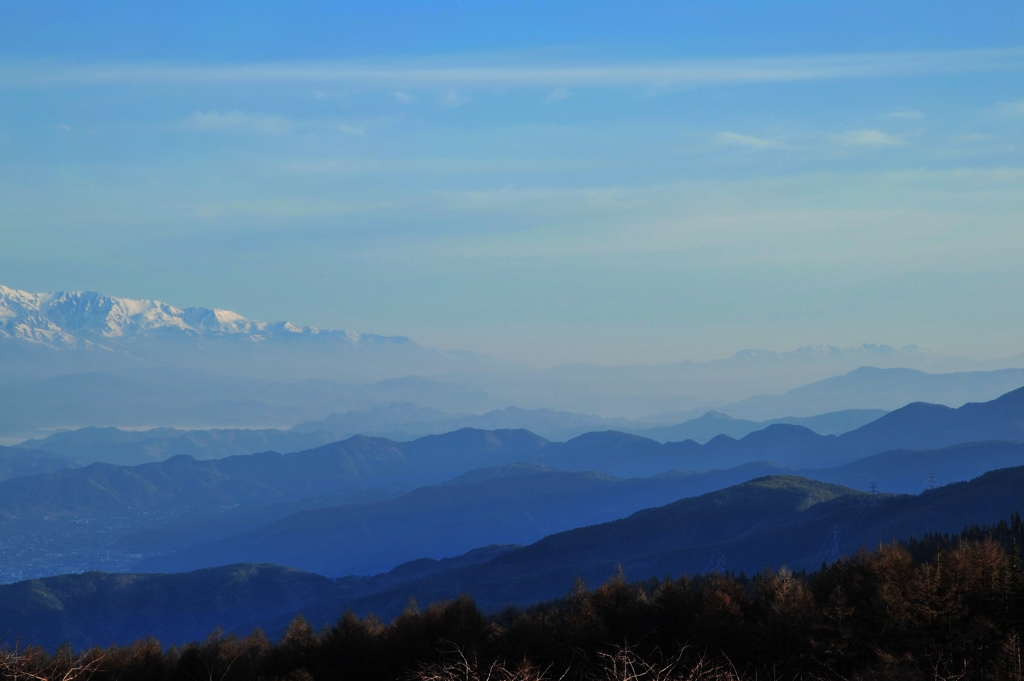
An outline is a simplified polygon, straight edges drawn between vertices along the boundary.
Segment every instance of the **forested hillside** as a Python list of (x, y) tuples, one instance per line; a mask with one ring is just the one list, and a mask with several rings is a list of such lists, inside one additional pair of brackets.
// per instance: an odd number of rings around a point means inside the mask
[(591, 591), (580, 580), (561, 598), (521, 611), (513, 608), (488, 616), (466, 595), (420, 609), (412, 604), (389, 624), (347, 613), (319, 631), (297, 617), (276, 643), (257, 630), (243, 637), (219, 634), (165, 652), (152, 637), (127, 646), (52, 657), (40, 648), (1, 654), (5, 677), (158, 681), (169, 678), (251, 681), (270, 678), (376, 681), (403, 679), (441, 681), (584, 679), (679, 679), (722, 681), (849, 679), (899, 679), (903, 680), (972, 679), (1019, 680), (1022, 676), (1020, 632), (1024, 626), (1024, 575), (1018, 548), (1024, 539), (1019, 514), (991, 528), (969, 528), (961, 539), (931, 535), (907, 545), (890, 544), (837, 561), (807, 575), (780, 568), (746, 576), (716, 572), (694, 577), (664, 577), (631, 583), (618, 576)]

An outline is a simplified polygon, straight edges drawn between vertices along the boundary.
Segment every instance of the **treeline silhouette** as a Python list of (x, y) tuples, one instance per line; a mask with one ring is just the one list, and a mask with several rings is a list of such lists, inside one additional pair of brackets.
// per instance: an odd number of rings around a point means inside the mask
[(276, 644), (258, 630), (244, 638), (215, 632), (204, 641), (166, 650), (152, 638), (126, 646), (75, 653), (65, 646), (51, 654), (42, 649), (9, 647), (0, 657), (0, 679), (15, 681), (337, 681), (412, 679), (430, 681), (605, 679), (667, 680), (672, 679), (1023, 679), (1024, 579), (1019, 547), (1024, 541), (1020, 514), (995, 526), (966, 528), (960, 536), (932, 535), (855, 554), (808, 574), (767, 570), (755, 576), (716, 574), (628, 583), (621, 574), (594, 590), (579, 581), (564, 599), (486, 617), (467, 595), (419, 610), (413, 604), (390, 624), (348, 613), (319, 632), (297, 617)]

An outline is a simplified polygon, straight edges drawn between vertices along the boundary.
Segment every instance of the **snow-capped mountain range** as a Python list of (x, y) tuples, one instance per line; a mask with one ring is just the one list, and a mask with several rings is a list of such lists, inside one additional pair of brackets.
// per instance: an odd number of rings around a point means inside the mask
[(288, 322), (267, 322), (248, 319), (232, 311), (199, 307), (180, 309), (161, 301), (113, 297), (94, 292), (29, 293), (0, 285), (0, 337), (55, 347), (87, 347), (91, 345), (102, 345), (140, 335), (178, 334), (188, 336), (225, 336), (246, 337), (254, 341), (262, 341), (277, 337), (315, 336), (328, 337), (335, 342), (352, 344), (411, 343), (408, 338), (383, 336), (342, 331), (328, 331), (306, 326), (297, 326)]
[(738, 362), (758, 362), (768, 360), (792, 360), (801, 361), (829, 359), (851, 359), (868, 362), (901, 360), (905, 361), (922, 362), (942, 360), (934, 351), (915, 345), (908, 345), (900, 347), (865, 343), (851, 348), (845, 348), (824, 344), (802, 346), (792, 351), (780, 352), (758, 349), (740, 350), (731, 359)]
[[(472, 353), (428, 348), (406, 338), (315, 329), (282, 322), (255, 321), (231, 311), (198, 307), (182, 309), (159, 301), (119, 298), (92, 292), (31, 293), (0, 286), (0, 436), (37, 433), (39, 429), (87, 426), (267, 427), (321, 419), (331, 413), (404, 403), (451, 412), (478, 413), (514, 405), (528, 409), (547, 408), (576, 413), (639, 418), (652, 415), (649, 425), (668, 425), (696, 417), (711, 408), (757, 420), (853, 408), (894, 408), (904, 399), (948, 398), (947, 393), (912, 391), (908, 377), (886, 383), (883, 374), (869, 374), (856, 391), (840, 390), (837, 399), (796, 404), (783, 393), (803, 385), (842, 375), (864, 366), (918, 369), (933, 373), (1024, 367), (1024, 356), (985, 363), (946, 357), (915, 346), (860, 345), (849, 349), (820, 344), (786, 352), (750, 350), (707, 362), (613, 366), (573, 364), (539, 370)], [(1001, 376), (962, 375), (949, 379), (968, 387), (952, 396), (965, 400), (990, 399), (1004, 387)]]

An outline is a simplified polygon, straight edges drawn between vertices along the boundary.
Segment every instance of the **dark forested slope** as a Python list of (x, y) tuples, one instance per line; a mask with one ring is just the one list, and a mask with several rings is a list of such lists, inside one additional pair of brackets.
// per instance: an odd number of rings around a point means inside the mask
[(488, 608), (499, 608), (508, 603), (522, 604), (558, 597), (578, 575), (592, 582), (603, 582), (621, 566), (629, 577), (638, 579), (656, 575), (701, 572), (709, 566), (751, 573), (766, 567), (814, 568), (824, 560), (882, 542), (933, 532), (955, 532), (970, 524), (995, 522), (1024, 508), (1024, 467), (993, 471), (974, 480), (945, 486), (917, 495), (873, 495), (792, 476), (769, 477), (637, 513), (625, 519), (557, 534), (488, 562), (348, 603), (359, 611), (397, 614), (410, 596), (424, 602), (450, 597), (455, 582)]
[(169, 575), (69, 575), (0, 586), (0, 626), (12, 636), (52, 644), (66, 638), (83, 645), (124, 642), (154, 633), (167, 642), (200, 637), (217, 625), (244, 631), (258, 624), (273, 632), (281, 631), (296, 611), (306, 614), (315, 625), (333, 622), (348, 608), (389, 618), (404, 610), (411, 596), (423, 604), (468, 593), (490, 612), (512, 603), (524, 605), (563, 596), (580, 575), (592, 583), (601, 583), (621, 568), (633, 579), (726, 569), (755, 572), (764, 567), (813, 567), (863, 546), (874, 547), (878, 542), (935, 532), (957, 532), (966, 525), (997, 521), (1024, 507), (1024, 467), (992, 472), (969, 482), (950, 485), (913, 496), (874, 496), (839, 486), (788, 476), (769, 477), (638, 513), (621, 520), (555, 534), (523, 548), (495, 547), (445, 561), (419, 560), (376, 577), (351, 577), (334, 580), (281, 568), (240, 566)]

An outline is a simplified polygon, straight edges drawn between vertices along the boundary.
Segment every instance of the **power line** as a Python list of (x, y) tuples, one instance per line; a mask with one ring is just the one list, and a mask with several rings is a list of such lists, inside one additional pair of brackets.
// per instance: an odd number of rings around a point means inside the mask
[(865, 495), (849, 512), (839, 523), (833, 523), (819, 550), (816, 555), (814, 565), (834, 563), (843, 555), (840, 549), (844, 536), (849, 537), (857, 527), (861, 524), (864, 517), (874, 505), (875, 497)]
[(831, 544), (828, 557), (828, 563), (834, 563), (839, 560), (840, 556), (839, 544), (840, 538), (840, 526), (837, 524), (833, 524), (830, 535), (831, 535)]
[(709, 559), (704, 569), (701, 574), (706, 575), (716, 572), (720, 574), (724, 572), (725, 562), (725, 556), (721, 553), (714, 553)]

